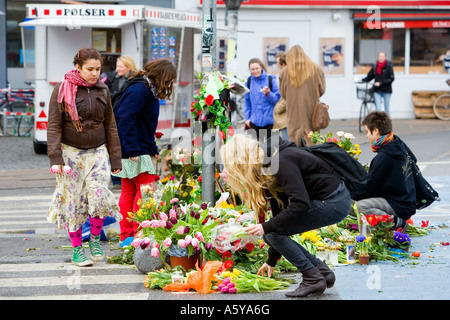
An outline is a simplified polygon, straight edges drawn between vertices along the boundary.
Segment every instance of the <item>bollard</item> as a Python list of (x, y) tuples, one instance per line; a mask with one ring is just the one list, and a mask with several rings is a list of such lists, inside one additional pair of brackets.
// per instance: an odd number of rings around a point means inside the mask
[(6, 136), (7, 134), (7, 118), (6, 111), (7, 113), (7, 108), (5, 107), (2, 112), (3, 112), (2, 120), (2, 124), (3, 132), (2, 131), (3, 136)]

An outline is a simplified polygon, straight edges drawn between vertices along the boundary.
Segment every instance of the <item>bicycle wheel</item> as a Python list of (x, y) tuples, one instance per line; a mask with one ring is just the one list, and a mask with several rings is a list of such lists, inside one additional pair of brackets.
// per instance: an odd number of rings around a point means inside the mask
[(433, 106), (433, 110), (435, 114), (439, 119), (444, 120), (450, 120), (450, 94), (443, 94), (436, 99), (434, 104)]
[(359, 118), (359, 128), (358, 128), (360, 133), (362, 133), (364, 131), (364, 127), (362, 123), (367, 113), (367, 104), (364, 100), (361, 104)]
[(24, 137), (28, 137), (31, 136), (31, 132), (34, 128), (34, 116), (19, 116), (19, 118), (17, 128), (17, 132), (18, 136)]

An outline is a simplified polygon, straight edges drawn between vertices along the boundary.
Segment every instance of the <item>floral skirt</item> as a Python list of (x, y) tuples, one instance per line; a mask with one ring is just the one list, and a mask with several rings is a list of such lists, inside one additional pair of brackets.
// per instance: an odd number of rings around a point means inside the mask
[(108, 188), (111, 172), (109, 161), (109, 154), (105, 145), (99, 147), (86, 150), (80, 149), (62, 144), (63, 157), (66, 165), (72, 168), (72, 172), (69, 174), (56, 175), (56, 188), (52, 198), (52, 202), (47, 215), (47, 220), (57, 224), (58, 228), (74, 232), (80, 229), (87, 220), (89, 216), (103, 218), (107, 216), (114, 217), (119, 222), (122, 217), (119, 211), (119, 207), (113, 193)]

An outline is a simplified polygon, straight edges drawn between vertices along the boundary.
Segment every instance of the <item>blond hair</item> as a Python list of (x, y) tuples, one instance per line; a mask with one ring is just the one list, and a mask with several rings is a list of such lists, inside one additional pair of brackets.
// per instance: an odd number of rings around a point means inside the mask
[(301, 46), (295, 45), (287, 52), (286, 57), (287, 70), (291, 83), (295, 88), (300, 86), (315, 73), (317, 68), (315, 63), (308, 57)]
[(277, 195), (284, 190), (279, 185), (273, 175), (268, 175), (263, 173), (264, 150), (259, 145), (257, 141), (247, 135), (237, 134), (232, 138), (220, 150), (221, 157), (228, 176), (227, 186), (241, 197), (242, 201), (251, 207), (255, 212), (257, 217), (262, 210), (265, 214), (267, 207), (267, 199), (265, 195), (266, 189), (275, 198), (281, 207), (285, 206)]
[(139, 70), (134, 60), (131, 56), (125, 55), (118, 57), (118, 60), (122, 61), (126, 68), (130, 69), (130, 73), (134, 73), (138, 71), (140, 71)]

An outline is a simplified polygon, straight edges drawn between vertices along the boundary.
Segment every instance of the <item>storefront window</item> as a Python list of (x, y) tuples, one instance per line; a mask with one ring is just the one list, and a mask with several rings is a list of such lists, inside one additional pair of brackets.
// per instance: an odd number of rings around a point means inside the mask
[(429, 28), (427, 29), (410, 29), (411, 37), (411, 41), (410, 50), (411, 54), (410, 63), (410, 73), (433, 74), (444, 73), (448, 73), (443, 66), (443, 61), (445, 56), (450, 57), (450, 51), (447, 55), (447, 52), (450, 48), (450, 35), (448, 29)]
[(384, 51), (388, 60), (392, 61), (395, 72), (403, 73), (405, 68), (405, 61), (404, 57), (405, 47), (405, 29), (365, 29), (363, 26), (363, 22), (355, 22), (354, 31), (354, 74), (367, 74), (372, 66), (376, 62), (379, 51)]
[(11, 67), (14, 68), (19, 67), (23, 67), (22, 51), (21, 34), (19, 23), (23, 21), (25, 17), (25, 2), (19, 2), (7, 1), (7, 49), (7, 67)]
[(147, 62), (159, 59), (167, 59), (172, 62), (176, 67), (178, 62), (181, 38), (181, 28), (176, 28), (161, 26), (147, 24), (144, 29), (144, 41), (151, 45), (145, 45), (143, 49), (144, 51), (144, 66)]

